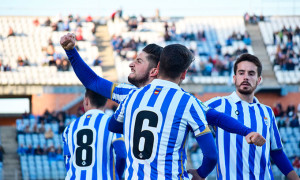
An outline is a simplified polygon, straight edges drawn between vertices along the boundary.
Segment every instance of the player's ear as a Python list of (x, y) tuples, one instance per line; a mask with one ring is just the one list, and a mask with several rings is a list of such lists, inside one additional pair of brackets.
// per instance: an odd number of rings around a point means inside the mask
[(180, 79), (183, 80), (185, 79), (187, 72), (187, 70), (185, 70), (181, 75)]
[(157, 68), (153, 68), (151, 69), (149, 75), (150, 73), (150, 77), (156, 77), (158, 74), (158, 69)]
[(236, 75), (233, 75), (233, 84), (235, 84)]
[(263, 80), (262, 76), (259, 76), (258, 79), (257, 85), (261, 84), (263, 81)]

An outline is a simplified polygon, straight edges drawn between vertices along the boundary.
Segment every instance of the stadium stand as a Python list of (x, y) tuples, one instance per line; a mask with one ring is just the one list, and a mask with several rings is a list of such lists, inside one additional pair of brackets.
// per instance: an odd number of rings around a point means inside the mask
[[(70, 17), (66, 20), (64, 20), (60, 17), (53, 17), (48, 19), (45, 17), (33, 18), (35, 17), (8, 17), (2, 16), (0, 19), (0, 26), (2, 27), (0, 31), (0, 74), (1, 80), (0, 84), (5, 85), (27, 85), (31, 84), (50, 85), (79, 85), (80, 83), (72, 71), (70, 71), (70, 65), (66, 58), (64, 50), (61, 47), (59, 43), (60, 37), (64, 35), (68, 32), (75, 32), (78, 41), (77, 48), (82, 57), (89, 65), (93, 65), (98, 55), (98, 49), (95, 43), (95, 23), (79, 18), (75, 20)], [(101, 66), (95, 66), (98, 73), (102, 74)], [(46, 22), (42, 24), (38, 22)]]
[[(50, 114), (46, 114), (42, 117), (35, 117), (31, 115), (27, 117), (21, 119), (17, 119), (16, 121), (18, 148), (18, 153), (20, 157), (22, 177), (24, 179), (64, 179), (66, 173), (64, 163), (62, 152), (62, 141), (61, 134), (65, 126), (71, 122), (72, 120), (76, 119), (76, 116), (66, 116), (61, 111), (61, 115), (53, 116)], [(59, 124), (57, 119), (60, 119)], [(65, 119), (65, 121), (61, 120)]]
[(179, 43), (188, 47), (195, 53), (195, 60), (190, 69), (189, 72), (190, 77), (185, 81), (188, 82), (206, 84), (227, 84), (229, 80), (230, 71), (234, 57), (244, 52), (254, 53), (251, 46), (251, 40), (248, 33), (246, 32), (244, 22), (242, 17), (206, 17), (204, 18), (198, 17), (192, 18), (166, 19), (164, 23), (163, 21), (158, 22), (150, 20), (146, 22), (139, 22), (136, 28), (130, 28), (130, 25), (121, 20), (108, 22), (109, 33), (112, 37), (112, 45), (114, 48), (114, 52), (119, 81), (122, 82), (126, 82), (128, 71), (128, 69), (124, 70), (123, 66), (129, 66), (129, 62), (125, 60), (132, 60), (137, 55), (137, 51), (142, 49), (147, 44), (152, 43), (156, 43), (162, 46), (170, 44)]
[(272, 63), (277, 79), (280, 84), (298, 84), (300, 81), (300, 74), (299, 67), (300, 56), (299, 52), (300, 48), (300, 32), (299, 28), (300, 18), (298, 17), (270, 17), (268, 21), (263, 22), (259, 22), (259, 25), (263, 39), (267, 49), (268, 54)]

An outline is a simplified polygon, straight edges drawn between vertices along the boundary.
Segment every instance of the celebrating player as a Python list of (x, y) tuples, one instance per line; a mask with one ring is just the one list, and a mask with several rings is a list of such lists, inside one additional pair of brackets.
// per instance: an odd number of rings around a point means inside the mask
[(219, 153), (218, 166), (218, 179), (234, 180), (247, 179), (274, 179), (273, 176), (270, 164), (270, 156), (282, 173), (286, 175), (289, 180), (298, 180), (299, 178), (293, 169), (291, 164), (283, 151), (280, 136), (277, 127), (275, 118), (271, 108), (259, 102), (257, 98), (254, 97), (254, 92), (261, 79), (262, 67), (261, 63), (257, 57), (249, 54), (242, 54), (237, 60), (234, 65), (234, 74), (233, 79), (236, 89), (231, 95), (223, 97), (217, 97), (205, 102), (208, 106), (225, 113), (233, 117), (246, 126), (263, 135), (267, 142), (262, 148), (247, 144), (240, 135), (232, 134), (219, 128), (216, 128), (216, 136)]
[[(103, 113), (103, 108), (107, 100), (106, 98), (88, 89), (87, 88), (83, 103), (86, 113), (66, 127), (63, 134), (64, 150), (65, 161), (67, 173), (66, 180), (73, 179), (85, 179), (89, 180), (106, 179), (121, 179), (125, 168), (126, 158), (124, 141), (122, 135), (109, 132), (108, 129), (109, 116)], [(116, 155), (116, 160), (114, 160), (113, 149)]]
[(197, 178), (205, 178), (214, 168), (217, 161), (217, 152), (214, 140), (206, 122), (205, 111), (196, 98), (183, 90), (178, 86), (185, 78), (186, 72), (194, 57), (190, 51), (184, 46), (176, 44), (166, 46), (161, 54), (160, 61), (158, 67), (159, 71), (157, 78), (143, 88), (137, 89), (132, 91), (119, 106), (109, 125), (109, 130), (117, 129), (124, 126), (124, 136), (127, 153), (127, 167), (125, 173), (125, 179), (131, 180), (132, 179), (166, 179), (170, 180), (189, 179), (187, 171), (185, 167), (186, 161), (186, 157), (185, 142), (188, 136), (189, 130), (193, 132), (202, 151), (204, 156), (202, 164), (197, 170), (197, 174), (192, 174)]
[[(131, 72), (128, 77), (128, 79), (133, 85), (123, 84), (116, 84), (98, 76), (89, 67), (82, 59), (78, 53), (75, 48), (75, 38), (74, 34), (69, 33), (62, 37), (60, 41), (61, 45), (65, 50), (76, 74), (85, 87), (90, 89), (106, 97), (111, 99), (116, 102), (119, 103), (126, 97), (131, 90), (142, 87), (148, 84), (157, 77), (158, 72), (157, 67), (161, 53), (163, 48), (155, 44), (150, 44), (145, 47), (138, 55), (136, 59), (130, 64)], [(206, 115), (208, 124), (218, 126), (230, 132), (239, 134), (245, 136), (248, 143), (254, 143), (255, 145), (262, 146), (265, 141), (263, 137), (259, 134), (244, 126), (241, 123), (222, 113), (219, 113), (212, 109), (208, 109), (204, 107), (207, 111)], [(117, 132), (122, 133), (122, 128)], [(138, 86), (136, 87), (132, 85)]]

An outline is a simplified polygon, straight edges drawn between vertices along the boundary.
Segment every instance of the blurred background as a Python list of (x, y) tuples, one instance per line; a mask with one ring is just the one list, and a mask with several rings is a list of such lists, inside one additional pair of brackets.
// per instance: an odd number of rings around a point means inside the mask
[[(60, 37), (70, 32), (75, 33), (77, 41), (76, 47), (84, 61), (100, 76), (114, 82), (127, 83), (127, 77), (130, 71), (129, 64), (146, 44), (155, 43), (163, 46), (175, 43), (183, 44), (193, 52), (196, 58), (189, 69), (187, 78), (182, 85), (183, 89), (192, 93), (203, 102), (213, 97), (228, 95), (235, 89), (232, 83), (232, 66), (237, 56), (243, 53), (250, 53), (259, 57), (263, 65), (263, 81), (258, 87), (255, 95), (260, 101), (273, 109), (284, 146), (284, 150), (299, 175), (300, 173), (300, 133), (299, 128), (300, 104), (300, 1), (294, 0), (229, 0), (225, 1), (219, 0), (186, 0), (144, 1), (130, 0), (122, 1), (116, 0), (106, 1), (98, 0), (74, 1), (43, 0), (2, 0), (0, 6), (0, 179), (10, 180), (27, 179), (64, 179), (65, 171), (62, 153), (61, 133), (68, 124), (84, 113), (82, 102), (85, 89), (74, 73), (66, 55), (59, 43)], [(194, 138), (191, 136), (188, 141), (189, 160), (187, 166), (196, 168), (201, 164), (202, 154)], [(106, 104), (106, 112), (112, 114), (118, 105), (110, 101)], [(272, 169), (276, 179), (283, 179), (283, 174), (272, 164)], [(215, 179), (216, 174), (215, 170), (207, 179)]]

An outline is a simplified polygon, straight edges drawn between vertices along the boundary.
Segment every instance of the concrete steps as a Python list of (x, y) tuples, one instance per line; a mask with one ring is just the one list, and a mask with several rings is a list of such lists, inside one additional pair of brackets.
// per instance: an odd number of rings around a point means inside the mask
[(261, 61), (263, 69), (262, 75), (263, 77), (263, 81), (261, 85), (263, 87), (279, 87), (279, 85), (275, 76), (275, 74), (273, 70), (273, 67), (269, 59), (266, 48), (264, 44), (262, 36), (258, 25), (255, 25), (249, 24), (245, 26), (250, 35), (252, 41), (252, 45), (255, 56), (257, 56)]
[(104, 78), (105, 78), (111, 81), (115, 82), (119, 79), (117, 79), (117, 75), (115, 67), (115, 63), (113, 53), (113, 49), (110, 43), (110, 36), (108, 32), (108, 27), (105, 25), (98, 25), (96, 29), (96, 33), (97, 45), (100, 52), (99, 54), (101, 58), (103, 61), (102, 66), (103, 74)]
[(3, 179), (6, 180), (21, 180), (21, 172), (19, 156), (17, 153), (17, 149), (18, 147), (16, 139), (16, 128), (13, 126), (1, 126), (0, 128), (2, 145), (4, 149), (5, 153), (3, 157)]

